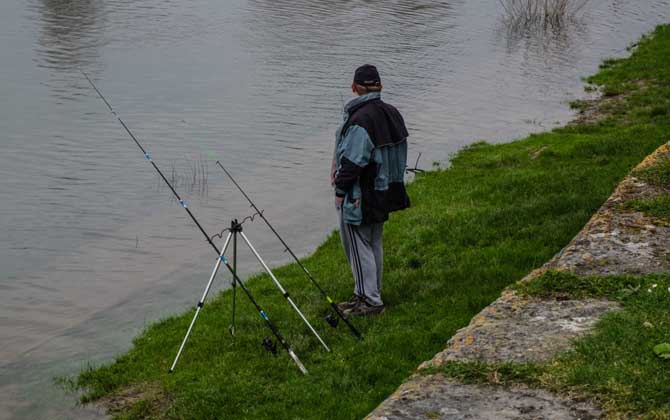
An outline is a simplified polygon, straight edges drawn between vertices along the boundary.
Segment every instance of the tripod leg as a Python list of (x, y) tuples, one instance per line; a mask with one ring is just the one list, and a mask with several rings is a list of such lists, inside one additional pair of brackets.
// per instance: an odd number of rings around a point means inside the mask
[(279, 282), (273, 273), (250, 242), (244, 232), (240, 232), (240, 234), (252, 252), (261, 264), (285, 298), (308, 327), (321, 344), (327, 351), (331, 351), (327, 345), (319, 335), (300, 310), (290, 297), (289, 295)]
[(171, 373), (174, 369), (177, 363), (187, 341), (199, 314), (204, 304), (206, 298), (211, 288), (214, 279), (223, 260), (225, 259), (224, 254), (230, 240), (231, 234), (229, 233), (221, 252), (216, 262), (203, 294), (197, 305), (196, 310), (191, 322), (180, 346), (169, 372)]
[(235, 276), (237, 276), (237, 233), (239, 233), (235, 230), (232, 232), (233, 236), (233, 270), (232, 293), (232, 317), (231, 324), (229, 328), (230, 334), (234, 336), (235, 334), (235, 327), (236, 305), (236, 291), (237, 283), (235, 280)]

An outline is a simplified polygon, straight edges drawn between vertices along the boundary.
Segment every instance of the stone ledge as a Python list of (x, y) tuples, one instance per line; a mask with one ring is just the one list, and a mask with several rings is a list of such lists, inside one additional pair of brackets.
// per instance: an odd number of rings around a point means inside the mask
[(619, 304), (604, 300), (560, 300), (547, 301), (523, 298), (512, 292), (508, 292), (477, 315), (466, 328), (460, 330), (449, 340), (446, 350), (437, 354), (432, 360), (421, 365), (420, 368), (439, 366), (452, 361), (515, 362), (519, 363), (544, 361), (552, 358), (557, 354), (571, 348), (572, 342), (588, 333), (603, 315), (619, 309)]
[(524, 387), (506, 387), (487, 385), (476, 385), (460, 384), (439, 373), (425, 376), (418, 375), (413, 377), (399, 388), (387, 401), (368, 416), (365, 420), (428, 420), (432, 419), (455, 420), (475, 419), (490, 420), (510, 420), (514, 419), (527, 420), (543, 419), (550, 420), (586, 420), (602, 418), (602, 411), (583, 403), (579, 403), (559, 397), (543, 390)]
[[(639, 212), (624, 210), (621, 205), (632, 200), (656, 196), (665, 193), (662, 189), (644, 182), (631, 174), (620, 183), (610, 197), (589, 221), (578, 235), (556, 256), (545, 265), (544, 269), (555, 269), (567, 271), (579, 275), (601, 275), (622, 274), (641, 275), (657, 272), (670, 271), (670, 249), (667, 245), (670, 240), (670, 225), (666, 222)], [(635, 169), (642, 169), (650, 166), (661, 158), (670, 158), (670, 146), (665, 144), (643, 160)]]

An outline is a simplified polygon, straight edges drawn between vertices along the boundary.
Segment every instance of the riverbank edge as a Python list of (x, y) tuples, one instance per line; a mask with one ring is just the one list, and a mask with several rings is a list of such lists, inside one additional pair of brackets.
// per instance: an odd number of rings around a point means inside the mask
[[(154, 407), (151, 402), (148, 404), (135, 404), (148, 396), (141, 388), (152, 389), (159, 389), (160, 391), (153, 394), (158, 396), (156, 399), (163, 402), (162, 407), (170, 406), (171, 401), (171, 397), (165, 394), (164, 390), (160, 387), (156, 388), (149, 382), (143, 382), (135, 380), (135, 385), (127, 389), (131, 391), (130, 394), (135, 394), (138, 398), (134, 399), (130, 399), (117, 408), (121, 411), (116, 411), (116, 414), (125, 418), (144, 418), (143, 414), (142, 407), (147, 408), (153, 413), (158, 412), (165, 414), (162, 409)], [(123, 394), (129, 394), (125, 392), (118, 392), (118, 382), (115, 381), (109, 385), (102, 383), (97, 384), (99, 387), (93, 394), (89, 394), (87, 401), (97, 398), (101, 398), (105, 394), (114, 394), (122, 399)], [(103, 367), (103, 369), (90, 369), (82, 374), (82, 377), (89, 375), (88, 379), (84, 378), (79, 384), (79, 387), (83, 387), (96, 386), (95, 382), (90, 382), (91, 375), (96, 376), (96, 372), (100, 373), (100, 378), (105, 379), (105, 375), (114, 374), (115, 368), (113, 367)], [(516, 162), (508, 160), (513, 156), (500, 155), (500, 150), (506, 147), (501, 147), (485, 146), (486, 150), (495, 150), (499, 154), (492, 157), (491, 162), (480, 162), (486, 165), (494, 163), (496, 166), (510, 164), (512, 165)], [(529, 149), (530, 155), (530, 159), (534, 160), (547, 158), (552, 153), (556, 152), (548, 149), (544, 146), (538, 146), (538, 142), (533, 142), (534, 146)], [(124, 362), (127, 362), (128, 356), (123, 356), (115, 363), (121, 366), (116, 366), (116, 372), (119, 372), (119, 368), (124, 368)], [(147, 347), (146, 341), (147, 337), (139, 337), (143, 340), (135, 343), (137, 348)], [(529, 143), (526, 138), (512, 143), (520, 144), (524, 144), (524, 149), (528, 149)], [(416, 264), (420, 265), (421, 260), (412, 259), (408, 262), (412, 265)], [(458, 154), (461, 156), (466, 152), (471, 153), (475, 148), (471, 147)], [(157, 327), (163, 326), (170, 321), (175, 320), (167, 320), (157, 324)], [(335, 240), (331, 237), (327, 242), (333, 247)], [(374, 325), (374, 321), (367, 321), (366, 326), (370, 326)], [(187, 317), (189, 313), (185, 313), (181, 318)], [(160, 328), (153, 328), (153, 330), (159, 330), (158, 333), (160, 333)], [(613, 97), (617, 95), (610, 95), (607, 97)], [(481, 149), (481, 145), (476, 148)], [(576, 228), (573, 232), (577, 232)], [(123, 380), (118, 381), (123, 383)], [(120, 412), (126, 414), (119, 414)], [(147, 335), (146, 332), (143, 336)], [(138, 412), (138, 406), (140, 409)]]
[[(614, 296), (655, 293), (658, 285), (664, 294), (670, 272), (670, 218), (665, 213), (655, 214), (646, 208), (640, 209), (640, 202), (669, 201), (670, 184), (649, 179), (644, 172), (654, 172), (665, 181), (670, 180), (670, 133), (667, 142), (645, 158), (622, 180), (608, 199), (570, 243), (546, 263), (503, 291), (500, 297), (471, 319), (470, 323), (449, 339), (445, 349), (421, 364), (403, 384), (367, 416), (364, 420), (404, 420), (466, 418), (528, 419), (545, 418), (563, 418), (568, 420), (642, 418), (667, 419), (670, 414), (667, 405), (642, 413), (623, 410), (619, 395), (608, 395), (607, 390), (593, 391), (566, 386), (564, 378), (556, 379), (556, 372), (542, 372), (544, 366), (559, 365), (561, 357), (573, 364), (571, 352), (583, 338), (592, 337), (601, 326), (601, 320), (624, 309)], [(576, 101), (573, 106), (581, 111), (571, 125), (596, 124), (611, 115), (613, 109), (623, 106), (628, 92), (605, 93), (597, 99)], [(584, 293), (593, 283), (609, 282), (613, 291)], [(651, 319), (639, 324), (640, 329), (656, 328), (656, 321)], [(646, 89), (646, 80), (636, 80), (635, 85)], [(620, 285), (625, 277), (626, 288)]]
[[(517, 283), (504, 290), (500, 298), (485, 308), (451, 338), (444, 350), (420, 365), (415, 373), (364, 420), (392, 420), (444, 418), (466, 412), (474, 418), (487, 418), (485, 414), (497, 411), (506, 412), (498, 418), (540, 418), (597, 419), (607, 415), (611, 418), (625, 418), (636, 413), (604, 412), (593, 396), (573, 395), (552, 392), (536, 382), (533, 374), (524, 377), (524, 364), (533, 372), (537, 363), (549, 363), (559, 355), (572, 349), (576, 340), (592, 334), (602, 318), (623, 308), (615, 299), (588, 295), (576, 300), (569, 292), (557, 293), (550, 289), (541, 297), (536, 290), (530, 294), (523, 290), (544, 276), (558, 272), (587, 279), (593, 276), (643, 276), (655, 273), (670, 273), (670, 220), (631, 209), (630, 202), (668, 196), (668, 189), (645, 181), (637, 174), (670, 160), (670, 142), (661, 146), (641, 162), (618, 186), (610, 197), (569, 244), (542, 267), (531, 272)], [(486, 371), (487, 377), (473, 383), (460, 381), (448, 373), (457, 371), (459, 376), (468, 371)], [(510, 366), (522, 372), (512, 385), (508, 383), (501, 385), (504, 370)], [(652, 328), (650, 320), (639, 328)], [(643, 286), (640, 293), (654, 293)], [(657, 283), (649, 283), (648, 287), (657, 288)], [(637, 286), (644, 285), (644, 280), (638, 280)], [(491, 403), (491, 395), (496, 395), (495, 402)]]

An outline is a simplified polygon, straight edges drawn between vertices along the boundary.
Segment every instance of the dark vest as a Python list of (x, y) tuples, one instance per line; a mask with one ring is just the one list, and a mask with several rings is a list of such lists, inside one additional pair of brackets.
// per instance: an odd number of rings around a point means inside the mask
[[(343, 127), (342, 131), (344, 135), (350, 126), (356, 125), (365, 129), (375, 148), (390, 147), (407, 141), (408, 133), (403, 118), (397, 109), (391, 105), (384, 102), (380, 99), (373, 99), (349, 110), (349, 118)], [(377, 175), (377, 164), (372, 160), (364, 169), (360, 177), (360, 184), (362, 196), (361, 203), (363, 215), (363, 223), (368, 224), (385, 222), (388, 218), (389, 213), (408, 208), (410, 204), (410, 200), (406, 192), (404, 182), (390, 182), (387, 190), (375, 190), (375, 179)]]
[(380, 99), (373, 99), (349, 110), (349, 118), (343, 127), (342, 133), (346, 133), (347, 129), (352, 125), (358, 125), (366, 130), (375, 147), (380, 147), (392, 145), (407, 140), (408, 134), (402, 117), (397, 109), (391, 105), (384, 102)]

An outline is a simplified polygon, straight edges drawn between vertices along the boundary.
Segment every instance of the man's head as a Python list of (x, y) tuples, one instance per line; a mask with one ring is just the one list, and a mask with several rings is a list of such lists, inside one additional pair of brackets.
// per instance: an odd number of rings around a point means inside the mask
[(366, 64), (356, 69), (353, 82), (351, 88), (352, 88), (352, 92), (359, 96), (372, 92), (379, 92), (383, 88), (379, 74), (375, 66)]

